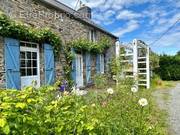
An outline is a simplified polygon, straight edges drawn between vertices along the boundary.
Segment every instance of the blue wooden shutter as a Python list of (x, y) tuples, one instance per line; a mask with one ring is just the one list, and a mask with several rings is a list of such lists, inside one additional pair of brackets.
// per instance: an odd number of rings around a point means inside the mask
[(85, 57), (86, 67), (86, 79), (87, 83), (90, 83), (91, 81), (91, 57), (90, 53), (86, 53)]
[(20, 89), (21, 87), (20, 81), (21, 83), (20, 76), (20, 50), (19, 41), (15, 39), (7, 38), (5, 38), (5, 64), (6, 80), (6, 85), (7, 89)]
[(71, 49), (73, 55), (72, 66), (72, 73), (71, 73), (73, 81), (76, 82), (76, 62), (75, 53), (74, 49)]
[(44, 44), (44, 52), (45, 68), (45, 84), (48, 85), (52, 85), (54, 83), (55, 79), (55, 62), (53, 48), (50, 44)]
[(96, 72), (99, 73), (100, 73), (100, 54), (97, 54), (96, 59)]

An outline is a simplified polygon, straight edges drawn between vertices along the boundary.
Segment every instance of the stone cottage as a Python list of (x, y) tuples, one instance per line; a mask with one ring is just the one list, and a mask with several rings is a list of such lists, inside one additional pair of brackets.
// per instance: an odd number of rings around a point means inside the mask
[[(65, 5), (56, 0), (0, 0), (0, 10), (12, 19), (23, 23), (35, 28), (40, 28), (49, 27), (53, 31), (58, 34), (64, 44), (70, 41), (81, 38), (87, 39), (91, 41), (96, 42), (103, 37), (108, 37), (111, 41), (111, 47), (107, 49), (104, 53), (100, 54), (89, 54), (85, 52), (76, 53), (74, 58), (75, 62), (75, 68), (72, 64), (72, 67), (75, 72), (74, 80), (77, 87), (82, 87), (87, 85), (92, 82), (92, 78), (97, 72), (101, 73), (105, 73), (107, 69), (107, 64), (109, 60), (115, 53), (115, 43), (118, 38), (94, 23), (91, 19), (91, 10), (88, 6), (83, 6), (77, 11), (76, 11)], [(36, 81), (38, 87), (45, 85), (52, 84), (58, 79), (63, 76), (64, 72), (62, 67), (63, 63), (64, 56), (60, 54), (57, 58), (54, 58), (54, 53), (51, 45), (46, 43), (42, 44), (39, 44), (35, 42), (23, 41), (10, 37), (2, 36), (0, 39), (0, 87), (3, 88), (12, 89), (10, 88), (19, 89), (31, 85), (32, 81)], [(96, 66), (99, 66), (98, 72)]]

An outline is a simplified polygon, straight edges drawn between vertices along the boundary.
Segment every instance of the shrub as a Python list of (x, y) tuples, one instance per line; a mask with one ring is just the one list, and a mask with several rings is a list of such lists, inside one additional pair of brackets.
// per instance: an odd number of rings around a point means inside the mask
[(33, 134), (31, 135), (38, 134), (83, 134), (91, 132), (98, 122), (95, 118), (88, 117), (88, 111), (91, 110), (89, 106), (81, 104), (82, 102), (81, 98), (73, 95), (67, 95), (67, 91), (62, 98), (62, 96), (56, 96), (60, 94), (55, 87), (48, 86), (50, 87), (44, 87), (39, 89), (35, 89), (31, 87), (29, 87), (24, 90), (20, 91), (10, 90), (4, 90), (0, 91), (0, 108), (1, 112), (0, 119), (0, 134)]
[[(93, 91), (86, 96), (77, 96), (67, 92), (66, 91), (62, 93), (55, 87), (49, 86), (36, 89), (32, 87), (29, 87), (21, 91), (9, 90), (4, 90), (0, 91), (0, 134), (26, 134), (30, 135), (39, 134), (52, 134), (50, 135), (59, 134), (68, 134), (91, 135), (95, 134), (102, 135), (118, 134), (123, 135), (129, 135), (133, 134), (138, 135), (158, 135), (164, 133), (159, 122), (159, 116), (153, 111), (157, 110), (154, 106), (150, 96), (150, 92), (143, 90), (133, 94), (130, 90), (131, 86), (129, 85), (125, 85), (125, 83), (129, 83), (129, 81), (124, 81), (123, 85), (119, 85), (116, 89), (109, 88), (108, 91), (105, 88), (104, 91), (97, 93), (93, 92)], [(148, 106), (141, 107), (138, 102), (141, 97), (148, 99)]]
[(161, 57), (160, 55), (160, 60), (159, 65), (160, 67), (156, 69), (156, 73), (164, 80), (180, 80), (180, 57), (179, 55), (173, 56), (162, 55)]

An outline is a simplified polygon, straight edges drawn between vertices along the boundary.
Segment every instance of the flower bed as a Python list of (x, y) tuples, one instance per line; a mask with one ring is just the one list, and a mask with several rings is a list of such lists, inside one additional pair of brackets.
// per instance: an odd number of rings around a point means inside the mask
[(135, 134), (140, 135), (147, 134), (149, 135), (164, 134), (162, 126), (159, 122), (159, 116), (155, 113), (155, 109), (152, 101), (149, 97), (150, 92), (144, 91), (139, 91), (135, 90), (131, 91), (130, 85), (122, 85), (116, 88), (112, 88), (104, 89), (103, 92), (94, 91), (90, 92), (85, 96), (77, 96), (72, 93), (66, 92), (60, 92), (59, 88), (50, 86), (37, 89), (29, 87), (21, 91), (9, 90), (4, 90), (0, 91), (0, 108), (1, 112), (0, 117), (0, 134), (104, 134), (119, 134), (124, 135)]

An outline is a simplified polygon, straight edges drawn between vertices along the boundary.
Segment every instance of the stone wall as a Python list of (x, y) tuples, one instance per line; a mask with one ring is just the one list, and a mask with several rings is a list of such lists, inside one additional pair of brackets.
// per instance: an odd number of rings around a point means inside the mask
[[(48, 27), (50, 28), (60, 36), (64, 44), (75, 39), (80, 38), (88, 38), (89, 29), (93, 28), (83, 23), (82, 22), (68, 16), (63, 15), (61, 11), (51, 7), (37, 0), (0, 0), (0, 10), (1, 10), (7, 14), (11, 19), (22, 22), (28, 25), (32, 26), (36, 28), (43, 28)], [(63, 73), (63, 69), (62, 66), (64, 61), (64, 57), (65, 56), (61, 55), (56, 59), (56, 76), (57, 78), (62, 77)], [(43, 54), (43, 50), (41, 46), (40, 53), (41, 58), (40, 62), (41, 80), (42, 80), (41, 84), (43, 84), (44, 80), (44, 69)], [(114, 51), (115, 43), (116, 39), (110, 37), (112, 40), (112, 47), (106, 56), (106, 61), (108, 61), (111, 56), (111, 54), (114, 54), (113, 49)], [(3, 61), (3, 56), (0, 56), (0, 78), (4, 78), (1, 72), (4, 72)], [(106, 36), (110, 36), (98, 30), (96, 31), (97, 35), (97, 40), (98, 40), (102, 37)], [(2, 51), (2, 41), (0, 38), (0, 51)], [(56, 15), (60, 17), (55, 17), (52, 15)], [(93, 66), (92, 70), (96, 69)], [(96, 71), (92, 71), (93, 74)]]
[(40, 45), (39, 50), (40, 56), (39, 54), (40, 60), (40, 82), (41, 86), (44, 85), (45, 81), (45, 76), (44, 71), (45, 73), (44, 59), (44, 50), (42, 45)]
[(4, 41), (2, 37), (0, 37), (0, 88), (5, 88), (6, 87), (5, 80), (5, 73), (4, 64), (5, 66), (4, 57)]

